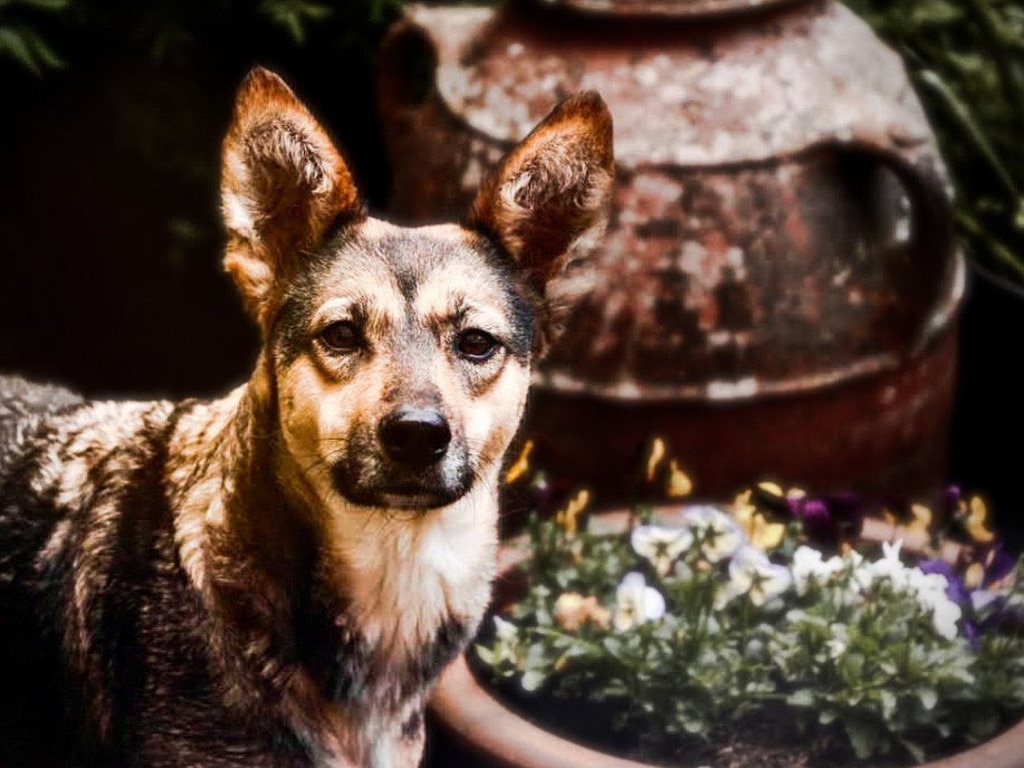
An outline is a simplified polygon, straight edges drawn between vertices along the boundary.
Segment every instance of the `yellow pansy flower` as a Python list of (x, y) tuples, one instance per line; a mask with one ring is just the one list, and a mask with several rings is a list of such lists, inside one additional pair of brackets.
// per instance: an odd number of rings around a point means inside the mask
[[(734, 501), (732, 510), (733, 515), (751, 543), (760, 549), (766, 551), (776, 548), (781, 544), (785, 536), (787, 525), (783, 522), (776, 522), (769, 520), (767, 516), (751, 503), (751, 491), (747, 490), (738, 495)], [(770, 483), (762, 483), (761, 487), (775, 495), (782, 496), (782, 490)]]
[(505, 478), (505, 482), (509, 484), (513, 483), (525, 475), (528, 471), (530, 467), (530, 457), (534, 448), (534, 444), (533, 440), (528, 440), (523, 447), (519, 455), (506, 472)]
[(579, 491), (575, 497), (569, 502), (565, 508), (556, 514), (556, 521), (561, 528), (570, 536), (574, 535), (578, 532), (579, 518), (581, 512), (585, 510), (589, 503), (590, 495), (588, 490), (584, 489)]

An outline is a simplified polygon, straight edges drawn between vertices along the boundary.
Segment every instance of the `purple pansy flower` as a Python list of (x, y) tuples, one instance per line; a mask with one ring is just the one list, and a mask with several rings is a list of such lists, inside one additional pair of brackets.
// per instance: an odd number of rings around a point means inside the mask
[[(917, 566), (923, 573), (937, 573), (946, 577), (948, 583), (946, 596), (964, 609), (964, 619), (961, 625), (963, 635), (971, 647), (977, 648), (984, 634), (1000, 627), (1009, 619), (1005, 610), (1005, 595), (990, 589), (1011, 574), (1016, 564), (1015, 559), (1006, 551), (1002, 543), (997, 541), (993, 546), (984, 549), (979, 558), (977, 552), (963, 567), (963, 572), (952, 564), (942, 559), (923, 560)], [(981, 567), (981, 574), (970, 579), (970, 585), (963, 573)]]
[(984, 559), (984, 575), (982, 581), (982, 589), (987, 588), (1006, 578), (1014, 569), (1016, 562), (1013, 556), (1007, 552), (1002, 541), (997, 541), (989, 550)]
[(788, 499), (791, 513), (795, 518), (801, 521), (805, 534), (811, 539), (826, 545), (836, 547), (842, 540), (856, 537), (860, 532), (865, 515), (864, 505), (859, 497), (851, 493), (842, 493), (829, 495), (806, 497), (792, 497)]
[(946, 577), (948, 583), (946, 594), (951, 600), (962, 607), (971, 603), (970, 592), (962, 576), (957, 574), (952, 564), (944, 560), (939, 559), (921, 560), (917, 567), (925, 574), (940, 574)]

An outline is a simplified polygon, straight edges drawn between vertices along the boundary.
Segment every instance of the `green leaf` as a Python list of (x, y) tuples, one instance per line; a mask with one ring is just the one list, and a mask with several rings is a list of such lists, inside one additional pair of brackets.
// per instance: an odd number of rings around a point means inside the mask
[(880, 699), (882, 706), (882, 712), (883, 716), (886, 720), (890, 720), (897, 707), (897, 697), (890, 691), (884, 690), (880, 692)]
[(51, 12), (64, 10), (70, 6), (70, 0), (0, 0), (0, 9), (13, 5), (17, 5)]
[(926, 759), (926, 754), (924, 748), (920, 745), (913, 741), (902, 737), (899, 741), (900, 746), (910, 754), (917, 763), (924, 763)]
[(998, 729), (1001, 721), (998, 712), (994, 710), (991, 706), (979, 706), (972, 709), (970, 720), (968, 727), (969, 733), (972, 739), (979, 741), (989, 737)]
[(872, 724), (863, 719), (854, 717), (849, 719), (845, 723), (845, 729), (855, 753), (859, 759), (867, 759), (878, 751), (881, 741), (878, 729)]
[(814, 706), (815, 700), (814, 694), (812, 690), (807, 688), (803, 688), (795, 691), (789, 695), (786, 699), (787, 704), (797, 707), (804, 707), (808, 708)]
[(991, 143), (989, 135), (982, 127), (969, 107), (936, 71), (927, 70), (919, 73), (920, 81), (934, 92), (950, 115), (960, 127), (964, 135), (973, 145), (979, 159), (984, 160), (1002, 183), (1005, 191), (1015, 197), (1019, 194), (1014, 178), (1007, 168), (1005, 163)]
[(0, 27), (0, 55), (10, 57), (35, 74), (40, 76), (41, 72), (33, 56), (27, 41), (21, 33), (11, 28)]
[(6, 56), (14, 60), (37, 76), (41, 76), (45, 70), (61, 69), (65, 64), (42, 38), (32, 30), (23, 25), (5, 27), (0, 25), (0, 57)]

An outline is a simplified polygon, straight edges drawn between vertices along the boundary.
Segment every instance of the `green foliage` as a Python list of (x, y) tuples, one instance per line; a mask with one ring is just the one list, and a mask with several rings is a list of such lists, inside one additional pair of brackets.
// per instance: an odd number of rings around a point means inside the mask
[(39, 77), (47, 70), (61, 69), (65, 63), (37, 28), (40, 18), (57, 14), (66, 11), (70, 4), (70, 0), (0, 0), (0, 58), (8, 58)]
[(234, 34), (258, 32), (258, 37), (270, 40), (279, 35), (283, 42), (300, 48), (307, 45), (313, 32), (325, 29), (342, 37), (343, 45), (373, 47), (379, 32), (398, 12), (405, 0), (347, 0), (342, 4), (325, 0), (151, 0), (145, 3), (104, 0), (0, 0), (0, 54), (37, 75), (73, 64), (72, 55), (61, 52), (62, 47), (74, 50), (113, 39), (122, 44), (127, 40), (145, 51), (154, 62), (186, 58), (198, 45), (229, 44)]
[(264, 16), (274, 24), (286, 30), (296, 45), (301, 45), (305, 42), (306, 34), (306, 25), (320, 22), (330, 16), (332, 11), (330, 6), (306, 0), (262, 0), (257, 7), (258, 12)]
[[(738, 539), (722, 549), (726, 528), (720, 525), (716, 541), (684, 521), (683, 529), (634, 524), (631, 535), (568, 532), (555, 522), (533, 520), (529, 529), (529, 591), (495, 622), (494, 636), (475, 647), (480, 660), (496, 676), (533, 695), (614, 703), (618, 726), (638, 730), (644, 743), (715, 738), (754, 718), (782, 722), (806, 744), (826, 738), (843, 741), (859, 759), (899, 753), (920, 761), (947, 743), (984, 740), (1024, 710), (1024, 636), (993, 631), (974, 641), (965, 636), (966, 619), (984, 620), (947, 596), (948, 577), (923, 571), (894, 544), (828, 557), (803, 542), (796, 524), (769, 556)], [(1020, 564), (989, 607), (1021, 611)], [(673, 538), (688, 525), (696, 534)]]
[(988, 268), (1024, 282), (1024, 144), (1019, 140), (1024, 133), (1024, 7), (1016, 0), (847, 0), (847, 5), (864, 17), (885, 40), (902, 54), (934, 126), (957, 189), (956, 213), (960, 236), (969, 255)]

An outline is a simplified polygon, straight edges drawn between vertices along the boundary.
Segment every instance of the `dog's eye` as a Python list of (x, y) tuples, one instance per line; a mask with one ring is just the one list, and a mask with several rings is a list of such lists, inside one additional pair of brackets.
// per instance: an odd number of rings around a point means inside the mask
[(495, 338), (484, 331), (477, 329), (469, 329), (460, 333), (456, 342), (457, 351), (464, 357), (470, 360), (480, 362), (485, 361), (492, 357), (500, 345)]
[(339, 321), (329, 325), (319, 333), (319, 338), (330, 351), (341, 353), (351, 353), (362, 347), (363, 341), (360, 331), (351, 321)]

